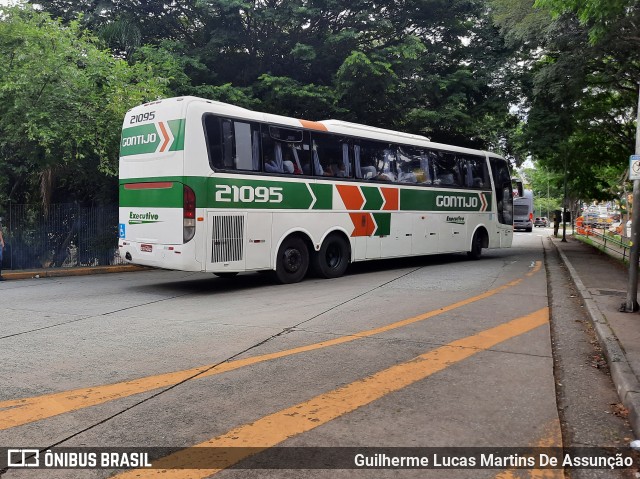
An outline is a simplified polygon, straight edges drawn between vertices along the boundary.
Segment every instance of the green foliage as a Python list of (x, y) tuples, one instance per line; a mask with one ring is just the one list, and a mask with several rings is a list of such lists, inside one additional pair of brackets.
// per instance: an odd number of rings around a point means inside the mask
[(575, 14), (583, 25), (588, 26), (591, 39), (595, 42), (610, 31), (612, 23), (619, 21), (622, 17), (634, 17), (638, 15), (638, 5), (636, 1), (630, 0), (536, 0), (534, 5), (549, 9), (554, 15), (558, 16), (564, 14)]
[(502, 33), (517, 45), (528, 63), (521, 82), (523, 100), (520, 105), (524, 113), (520, 150), (536, 159), (539, 166), (562, 175), (567, 171), (568, 195), (573, 200), (607, 200), (618, 197), (629, 156), (634, 151), (635, 109), (637, 98), (636, 80), (640, 73), (640, 58), (634, 24), (638, 18), (638, 8), (628, 2), (591, 0), (577, 1), (537, 0), (535, 9), (522, 0), (490, 0), (496, 7)]
[(95, 198), (100, 175), (115, 175), (117, 171), (119, 132), (124, 113), (133, 106), (166, 93), (166, 80), (156, 75), (150, 66), (142, 63), (131, 66), (101, 49), (97, 40), (82, 29), (76, 20), (64, 26), (44, 13), (28, 8), (15, 7), (2, 9), (0, 25), (0, 176), (5, 178), (5, 186), (0, 192), (0, 203), (8, 200), (26, 202), (40, 199), (46, 204), (56, 197), (56, 185), (63, 187), (58, 193), (67, 200), (71, 197), (80, 201)]
[(288, 77), (279, 77), (263, 74), (259, 78), (253, 90), (261, 100), (261, 106), (267, 111), (286, 111), (288, 115), (299, 118), (320, 119), (331, 117), (340, 112), (333, 88), (311, 84), (303, 84)]
[[(501, 152), (519, 166), (530, 155), (545, 169), (562, 172), (569, 165), (571, 195), (607, 195), (620, 176), (633, 128), (633, 102), (640, 52), (633, 44), (636, 7), (627, 2), (539, 0), (539, 9), (526, 0), (281, 0), (250, 2), (242, 0), (101, 0), (83, 3), (66, 0), (33, 0), (56, 19), (28, 9), (11, 11), (0, 23), (2, 51), (29, 56), (32, 67), (13, 63), (14, 73), (28, 86), (24, 88), (8, 76), (0, 77), (0, 99), (9, 99), (0, 109), (0, 172), (0, 199), (32, 199), (42, 195), (39, 188), (50, 179), (58, 188), (59, 197), (93, 199), (100, 189), (112, 191), (108, 176), (115, 174), (120, 123), (126, 109), (156, 96), (196, 95), (259, 110), (313, 120), (335, 118), (426, 135), (434, 141)], [(588, 33), (603, 18), (608, 28), (596, 38)], [(42, 102), (34, 102), (39, 86), (45, 85)], [(3, 53), (1, 72), (13, 60)], [(24, 46), (22, 42), (31, 35), (39, 39)], [(57, 44), (58, 55), (47, 46)]]
[(534, 200), (534, 208), (536, 216), (545, 216), (552, 220), (554, 210), (562, 208), (563, 190), (563, 175), (545, 170), (538, 165), (534, 168), (525, 168), (521, 173), (525, 180), (527, 189), (532, 189)]

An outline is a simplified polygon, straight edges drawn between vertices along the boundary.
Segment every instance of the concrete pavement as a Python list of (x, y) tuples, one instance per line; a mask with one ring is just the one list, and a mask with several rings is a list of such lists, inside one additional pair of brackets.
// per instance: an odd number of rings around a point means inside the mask
[[(583, 301), (608, 362), (614, 383), (621, 401), (629, 411), (629, 421), (637, 437), (640, 437), (640, 313), (625, 313), (619, 312), (620, 305), (625, 302), (628, 277), (628, 271), (621, 261), (610, 256), (568, 235), (566, 243), (551, 235), (547, 238), (555, 246), (569, 273)], [(23, 271), (4, 271), (2, 277), (7, 280), (93, 274), (142, 270), (147, 268), (134, 265), (118, 265), (112, 266), (47, 269)]]

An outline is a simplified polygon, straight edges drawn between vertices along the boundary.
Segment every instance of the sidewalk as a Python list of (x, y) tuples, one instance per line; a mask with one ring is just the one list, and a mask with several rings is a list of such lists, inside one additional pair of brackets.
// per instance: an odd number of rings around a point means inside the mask
[(134, 271), (140, 271), (150, 269), (143, 266), (129, 264), (123, 265), (100, 266), (90, 267), (53, 268), (34, 269), (32, 270), (2, 270), (2, 278), (5, 280), (11, 280), (37, 278), (72, 276), (111, 273), (116, 273)]
[(620, 261), (611, 257), (597, 249), (567, 235), (567, 242), (563, 243), (560, 238), (549, 236), (550, 240), (557, 249), (571, 276), (584, 303), (608, 362), (613, 380), (622, 403), (629, 411), (629, 420), (637, 438), (640, 436), (640, 313), (625, 313), (619, 312), (620, 305), (626, 301), (628, 270)]

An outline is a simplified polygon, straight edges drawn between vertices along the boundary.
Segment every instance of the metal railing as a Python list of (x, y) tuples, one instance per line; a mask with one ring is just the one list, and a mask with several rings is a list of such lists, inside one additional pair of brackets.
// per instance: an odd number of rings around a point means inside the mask
[(0, 214), (3, 218), (2, 227), (5, 243), (3, 258), (3, 269), (24, 269), (108, 265), (124, 263), (118, 255), (118, 205), (85, 207), (74, 204), (54, 204), (45, 210), (40, 206), (16, 204), (0, 206)]
[(576, 229), (573, 234), (580, 237), (583, 241), (592, 245), (606, 253), (612, 256), (620, 259), (624, 262), (627, 262), (629, 258), (629, 251), (631, 247), (630, 238), (622, 235), (610, 232), (607, 228), (585, 228), (581, 229)]

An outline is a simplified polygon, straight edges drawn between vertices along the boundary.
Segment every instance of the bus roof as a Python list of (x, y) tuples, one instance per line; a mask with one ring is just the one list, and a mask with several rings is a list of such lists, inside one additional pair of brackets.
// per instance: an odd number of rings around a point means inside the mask
[(402, 143), (455, 152), (504, 159), (503, 157), (494, 153), (480, 150), (433, 142), (426, 136), (413, 134), (334, 119), (315, 121), (311, 121), (267, 113), (254, 111), (228, 103), (191, 96), (169, 98), (147, 103), (133, 108), (137, 109), (164, 103), (181, 102), (189, 103), (194, 102), (202, 102), (211, 105), (213, 113), (251, 120), (259, 121), (297, 128), (304, 128), (375, 140)]

